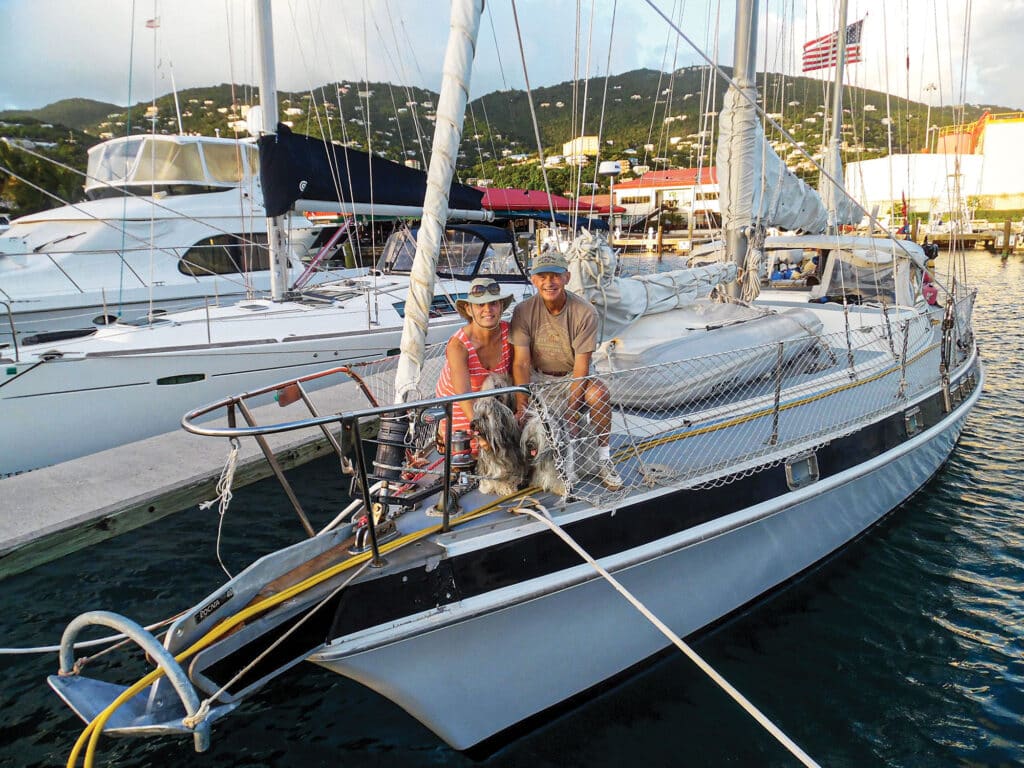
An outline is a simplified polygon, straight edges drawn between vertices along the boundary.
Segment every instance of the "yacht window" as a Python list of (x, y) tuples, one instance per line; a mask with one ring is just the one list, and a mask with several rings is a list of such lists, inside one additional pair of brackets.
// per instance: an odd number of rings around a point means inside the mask
[(205, 178), (198, 145), (194, 143), (180, 144), (174, 142), (156, 141), (148, 141), (139, 154), (138, 167), (133, 179), (133, 183), (164, 182), (204, 182)]
[[(445, 232), (436, 268), (437, 273), (444, 276), (471, 277), (485, 242), (471, 232), (450, 229)], [(381, 270), (396, 273), (411, 272), (416, 249), (416, 233), (411, 230), (403, 230), (392, 235), (388, 240), (379, 263)], [(487, 260), (493, 256), (491, 271), (480, 270), (480, 274), (518, 274), (508, 244), (494, 244), (488, 248)], [(506, 257), (511, 266), (504, 268)]]
[(269, 269), (269, 253), (266, 234), (254, 234), (250, 235), (219, 235), (204, 239), (191, 247), (179, 262), (178, 268), (181, 273), (197, 277), (213, 274), (238, 274), (252, 271)]
[(383, 253), (380, 260), (379, 268), (383, 271), (390, 271), (396, 273), (406, 273), (411, 271), (415, 255), (416, 243), (415, 237), (410, 230), (404, 229), (395, 233), (386, 241)]
[(102, 151), (92, 153), (89, 157), (87, 172), (90, 182), (102, 186), (106, 183), (116, 182), (125, 180), (133, 168), (138, 151), (143, 139), (139, 137), (120, 142), (111, 143), (103, 147)]
[(499, 275), (503, 276), (516, 275), (521, 276), (515, 260), (511, 243), (492, 243), (487, 247), (478, 270), (477, 275)]
[(244, 176), (244, 171), (241, 153), (241, 145), (237, 144), (232, 145), (208, 143), (204, 145), (204, 151), (207, 169), (211, 177), (214, 181), (230, 183), (238, 183)]
[(449, 230), (443, 242), (438, 261), (438, 272), (454, 276), (470, 276), (481, 252), (483, 242), (472, 234), (467, 232)]

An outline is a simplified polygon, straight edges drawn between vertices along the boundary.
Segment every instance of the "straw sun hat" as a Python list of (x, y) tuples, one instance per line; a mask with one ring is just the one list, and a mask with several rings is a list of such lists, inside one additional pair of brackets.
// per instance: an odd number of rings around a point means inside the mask
[(472, 320), (467, 304), (484, 304), (495, 301), (501, 301), (501, 314), (506, 311), (514, 297), (510, 294), (502, 294), (502, 287), (494, 278), (484, 277), (475, 279), (471, 282), (466, 296), (456, 300), (456, 308), (460, 315), (468, 321)]

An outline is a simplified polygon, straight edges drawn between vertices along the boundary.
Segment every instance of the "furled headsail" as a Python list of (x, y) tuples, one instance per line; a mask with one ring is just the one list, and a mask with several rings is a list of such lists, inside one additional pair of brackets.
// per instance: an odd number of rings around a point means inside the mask
[(819, 181), (819, 193), (826, 209), (834, 212), (836, 225), (858, 225), (863, 217), (862, 208), (845, 190), (843, 166), (837, 143), (832, 143), (829, 147), (823, 162), (824, 171), (828, 173), (832, 180), (822, 174)]
[[(373, 203), (422, 207), (426, 191), (427, 173), (385, 159), (316, 138), (294, 133), (285, 125), (279, 123), (276, 134), (262, 136), (259, 140), (260, 176), (267, 216), (281, 216), (300, 200), (338, 201), (344, 203)], [(450, 209), (480, 210), (483, 193), (475, 188), (453, 182), (450, 189), (448, 201)]]

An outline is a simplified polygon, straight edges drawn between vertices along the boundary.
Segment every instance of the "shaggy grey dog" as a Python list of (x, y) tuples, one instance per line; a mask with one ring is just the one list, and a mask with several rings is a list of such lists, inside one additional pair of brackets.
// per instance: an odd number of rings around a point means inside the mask
[(530, 484), (565, 498), (572, 493), (580, 478), (590, 476), (599, 468), (599, 462), (596, 436), (591, 433), (588, 419), (571, 419), (567, 407), (569, 390), (559, 387), (535, 393), (536, 399), (528, 410), (522, 433), (522, 450), (530, 464)]
[[(472, 427), (477, 434), (478, 455), (477, 460), (477, 473), (480, 477), (479, 489), (484, 493), (499, 495), (508, 495), (517, 492), (525, 481), (528, 469), (521, 445), (520, 432), (513, 409), (514, 397), (511, 408), (506, 397), (483, 397), (474, 401)], [(481, 391), (509, 386), (510, 382), (506, 376), (490, 375), (483, 383)]]
[[(552, 436), (540, 413), (532, 407), (527, 412), (527, 417), (522, 430), (521, 444), (523, 452), (530, 464), (529, 484), (563, 497), (567, 495), (568, 490), (558, 470)], [(567, 435), (563, 435), (566, 445), (570, 445)], [(565, 432), (559, 428), (558, 432)]]

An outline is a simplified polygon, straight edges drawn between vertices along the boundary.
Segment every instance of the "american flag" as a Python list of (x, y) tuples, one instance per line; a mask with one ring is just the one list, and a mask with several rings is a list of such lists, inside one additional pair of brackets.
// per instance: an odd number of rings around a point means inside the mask
[[(824, 36), (808, 42), (803, 46), (802, 71), (807, 72), (825, 68), (835, 65), (837, 61), (838, 48), (837, 44), (838, 32), (834, 32)], [(847, 26), (845, 32), (846, 54), (846, 63), (851, 64), (861, 62), (861, 39), (863, 19)]]

